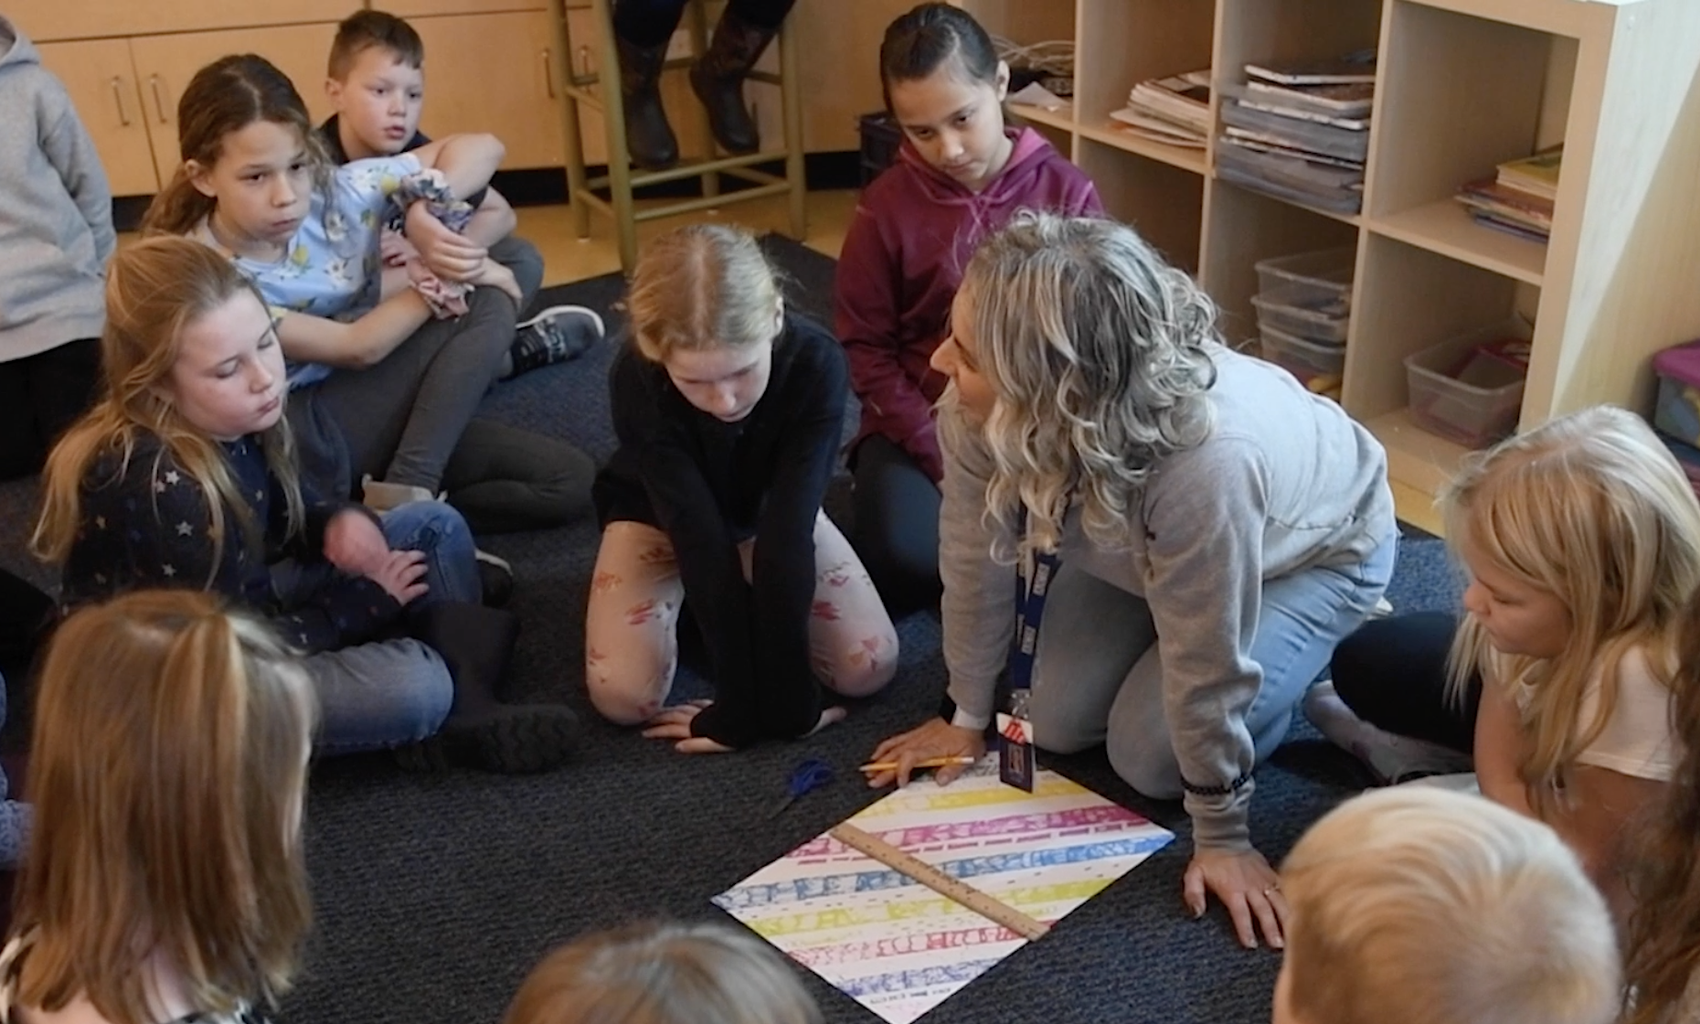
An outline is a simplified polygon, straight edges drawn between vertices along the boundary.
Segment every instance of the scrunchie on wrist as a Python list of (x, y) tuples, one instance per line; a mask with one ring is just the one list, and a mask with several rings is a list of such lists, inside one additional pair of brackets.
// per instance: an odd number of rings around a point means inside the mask
[(399, 220), (405, 222), (405, 216), (415, 202), (426, 202), (428, 211), (452, 231), (463, 234), (475, 210), (471, 205), (456, 197), (445, 175), (439, 170), (431, 167), (404, 177), (389, 197)]

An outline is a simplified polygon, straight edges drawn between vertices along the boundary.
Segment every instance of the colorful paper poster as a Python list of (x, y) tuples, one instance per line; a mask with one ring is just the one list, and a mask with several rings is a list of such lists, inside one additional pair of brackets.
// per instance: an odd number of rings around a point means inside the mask
[[(912, 1022), (1024, 944), (1027, 939), (825, 834), (804, 844), (713, 899), (715, 903), (784, 952), (892, 1024)], [(925, 781), (895, 792), (850, 818), (849, 823), (1043, 923), (1056, 922), (1173, 840), (1173, 833), (1050, 771), (1039, 771), (1032, 794), (1001, 784), (994, 759), (988, 757), (946, 788)]]

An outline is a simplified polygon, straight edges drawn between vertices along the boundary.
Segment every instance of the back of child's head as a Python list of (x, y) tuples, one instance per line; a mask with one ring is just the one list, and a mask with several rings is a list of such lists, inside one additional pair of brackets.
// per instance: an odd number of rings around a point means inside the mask
[(820, 1012), (793, 972), (772, 948), (751, 933), (715, 924), (644, 924), (588, 935), (552, 953), (531, 972), (508, 1009), (503, 1024), (820, 1024)]
[(396, 61), (415, 69), (422, 68), (424, 57), (424, 44), (417, 31), (404, 19), (384, 11), (369, 9), (357, 11), (339, 23), (328, 58), (328, 76), (338, 81), (345, 80), (360, 54), (370, 49), (379, 48)]
[[(101, 343), (102, 387), (99, 400), (55, 445), (43, 473), (44, 508), (31, 544), (37, 555), (51, 562), (63, 561), (77, 535), (81, 488), (92, 462), (115, 447), (127, 454), (143, 432), (154, 435), (184, 469), (222, 494), (233, 508), (246, 508), (230, 479), (216, 441), (188, 422), (173, 396), (169, 379), (180, 355), (184, 330), (194, 321), (236, 297), (246, 295), (265, 306), (257, 290), (227, 258), (200, 242), (169, 235), (148, 238), (120, 249), (112, 259), (106, 284), (106, 320)], [(269, 466), (284, 481), (291, 522), (298, 524), (302, 516), (288, 419), (282, 418), (261, 437)], [(220, 502), (211, 503), (214, 541), (221, 543), (225, 532)]]
[(942, 69), (973, 82), (996, 84), (1000, 61), (991, 39), (986, 31), (966, 10), (953, 4), (933, 2), (921, 4), (895, 19), (886, 29), (880, 50), (880, 71), (886, 106), (890, 109), (890, 88), (892, 84), (925, 79)]
[(1685, 611), (1678, 651), (1677, 684), (1672, 690), (1671, 735), (1683, 738), (1681, 758), (1670, 779), (1633, 829), (1627, 881), (1634, 903), (1626, 940), (1626, 979), (1634, 1002), (1623, 1024), (1689, 1024), (1672, 1014), (1691, 985), (1700, 984), (1700, 859), (1695, 855), (1700, 846), (1700, 591), (1694, 592)]
[(671, 231), (647, 245), (634, 268), (627, 299), (633, 339), (639, 352), (650, 361), (664, 362), (673, 351), (749, 346), (773, 339), (782, 297), (776, 272), (749, 231), (723, 224), (692, 224)]
[(185, 234), (211, 212), (217, 200), (200, 192), (192, 179), (193, 169), (211, 170), (222, 155), (225, 137), (261, 120), (274, 123), (295, 131), (322, 187), (329, 172), (329, 162), (302, 100), (289, 77), (264, 58), (254, 54), (227, 55), (200, 69), (191, 79), (177, 105), (177, 130), (181, 162), (171, 181), (156, 195), (144, 216), (143, 233)]
[(1025, 502), (1031, 539), (1048, 548), (1058, 538), (1069, 491), (1078, 489), (1084, 500), (1084, 526), (1094, 540), (1118, 546), (1124, 543), (1127, 511), (1155, 463), (1167, 454), (1198, 445), (1208, 434), (1213, 420), (1206, 395), (1216, 376), (1206, 345), (1215, 339), (1213, 305), (1187, 274), (1171, 266), (1132, 228), (1107, 220), (1024, 211), (982, 243), (967, 266), (952, 315), (956, 331), (969, 334), (977, 363), (997, 398), (981, 429), (997, 468), (987, 500), (1008, 523)]
[(1283, 978), (1277, 991), (1277, 1019), (1303, 1024), (1607, 1024), (1618, 1008), (1620, 975), (1612, 922), (1603, 898), (1588, 880), (1575, 855), (1549, 827), (1478, 797), (1417, 785), (1382, 789), (1352, 799), (1323, 818), (1304, 835), (1281, 868), (1281, 889), (1290, 908)]
[[(1442, 497), (1447, 536), (1522, 585), (1554, 595), (1569, 614), (1571, 629), (1562, 654), (1547, 660), (1494, 653), (1479, 623), (1469, 616), (1458, 634), (1454, 655), (1454, 679), (1484, 667), (1502, 683), (1533, 682), (1526, 718), (1534, 729), (1523, 772), (1542, 800), (1602, 725), (1615, 694), (1615, 667), (1625, 651), (1644, 644), (1653, 651), (1648, 664), (1659, 674), (1673, 645), (1684, 602), (1700, 583), (1700, 504), (1678, 463), (1643, 420), (1622, 409), (1600, 406), (1563, 416), (1467, 460)], [(1603, 670), (1607, 683), (1597, 722), (1576, 721), (1588, 685)]]
[(228, 1012), (237, 1002), (266, 1000), (288, 987), (311, 912), (299, 834), (307, 756), (317, 709), (312, 684), (298, 661), (259, 620), (221, 609), (218, 599), (196, 590), (139, 591), (75, 613), (56, 631), (40, 675), (27, 793), (36, 810), (31, 848), (18, 885), (15, 928), (36, 933), (16, 997), (21, 1003), (51, 1011), (82, 993), (106, 1019), (122, 1024), (150, 1023), (148, 963), (157, 955), (183, 975), (183, 989), (201, 1012)]

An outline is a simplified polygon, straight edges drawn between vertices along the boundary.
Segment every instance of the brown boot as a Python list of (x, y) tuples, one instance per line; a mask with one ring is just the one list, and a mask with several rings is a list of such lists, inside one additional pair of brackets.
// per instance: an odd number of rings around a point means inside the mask
[(668, 43), (664, 42), (654, 47), (641, 47), (615, 35), (620, 67), (620, 84), (628, 151), (633, 162), (646, 170), (663, 170), (676, 165), (679, 155), (678, 144), (666, 116), (659, 91), (659, 81), (667, 56)]
[(760, 148), (759, 132), (745, 104), (742, 90), (743, 82), (777, 31), (751, 24), (728, 10), (719, 21), (708, 49), (690, 70), (692, 88), (706, 109), (711, 130), (718, 143), (730, 153), (752, 153)]

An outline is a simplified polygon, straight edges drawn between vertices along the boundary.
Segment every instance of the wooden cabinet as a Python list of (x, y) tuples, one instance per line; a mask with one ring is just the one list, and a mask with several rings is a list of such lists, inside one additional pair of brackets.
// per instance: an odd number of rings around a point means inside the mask
[(44, 64), (63, 80), (102, 158), (114, 196), (153, 194), (173, 176), (180, 161), (175, 109), (184, 89), (197, 70), (225, 54), (255, 52), (277, 65), (295, 84), (315, 122), (330, 114), (323, 87), (325, 62), (336, 25), (322, 24), (37, 44)]
[[(1018, 107), (1093, 176), (1112, 215), (1135, 225), (1175, 262), (1192, 270), (1223, 311), (1223, 331), (1232, 344), (1255, 344), (1256, 260), (1311, 250), (1355, 245), (1356, 261), (1341, 400), (1386, 445), (1396, 492), (1423, 506), (1454, 472), (1464, 449), (1418, 428), (1408, 413), (1406, 356), (1461, 334), (1498, 329), (1532, 315), (1532, 351), (1519, 423), (1524, 430), (1560, 414), (1603, 401), (1648, 410), (1653, 351), (1700, 335), (1700, 201), (1700, 122), (1693, 83), (1700, 77), (1700, 4), (1689, 0), (1278, 0), (1078, 0), (1073, 4), (961, 0), (993, 32), (1025, 44), (1063, 37), (1076, 43), (1076, 94), (1072, 109), (1053, 112)], [(1363, 47), (1379, 51), (1362, 213), (1343, 216), (1228, 183), (1215, 172), (1221, 86), (1243, 83), (1246, 62), (1322, 59)], [(1565, 153), (1550, 240), (1546, 245), (1502, 234), (1474, 223), (1451, 197), (1461, 182), (1493, 173), (1494, 165), (1562, 139)], [(1204, 152), (1150, 142), (1118, 129), (1110, 117), (1141, 79), (1213, 67), (1215, 133)]]
[(429, 16), (410, 19), (425, 45), (426, 103), (421, 129), (433, 138), (461, 132), (489, 132), (499, 137), (506, 146), (505, 169), (560, 166), (562, 155), (559, 100), (554, 94), (551, 61), (555, 60), (549, 18), (544, 11), (516, 12), (455, 16)]
[(91, 38), (114, 38), (170, 32), (182, 32), (318, 22), (335, 23), (366, 4), (358, 0), (291, 0), (287, 3), (261, 4), (243, 0), (20, 0), (7, 4), (7, 12), (35, 42)]
[(84, 125), (96, 145), (114, 195), (144, 195), (157, 191), (158, 181), (141, 94), (126, 39), (39, 44), (42, 63), (63, 81)]
[(177, 106), (183, 91), (197, 70), (224, 55), (256, 52), (288, 75), (300, 93), (315, 123), (331, 114), (324, 88), (326, 60), (336, 27), (331, 22), (312, 25), (133, 37), (129, 42), (153, 140), (154, 157), (160, 182), (169, 181), (180, 161), (177, 132)]

